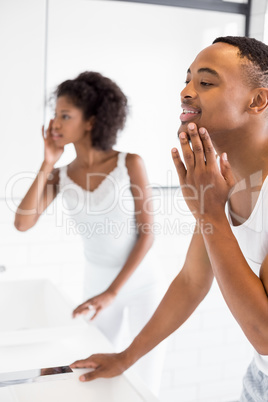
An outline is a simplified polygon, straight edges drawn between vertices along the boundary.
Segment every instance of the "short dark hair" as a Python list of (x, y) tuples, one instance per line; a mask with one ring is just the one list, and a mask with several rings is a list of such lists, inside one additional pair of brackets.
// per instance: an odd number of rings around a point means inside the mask
[(247, 81), (254, 87), (268, 87), (268, 46), (262, 42), (253, 38), (246, 37), (240, 36), (227, 36), (225, 37), (219, 37), (214, 40), (212, 44), (222, 42), (234, 46), (238, 48), (238, 55), (241, 59), (245, 58), (251, 63), (245, 63), (244, 67), (245, 67), (247, 75)]
[(116, 142), (118, 131), (123, 129), (124, 127), (128, 111), (127, 98), (115, 82), (97, 72), (85, 71), (77, 76), (75, 79), (67, 80), (61, 83), (54, 92), (55, 97), (65, 96), (69, 98), (74, 105), (82, 110), (84, 119), (87, 120), (94, 116), (93, 127), (91, 133), (92, 146), (98, 149), (105, 150), (109, 150)]

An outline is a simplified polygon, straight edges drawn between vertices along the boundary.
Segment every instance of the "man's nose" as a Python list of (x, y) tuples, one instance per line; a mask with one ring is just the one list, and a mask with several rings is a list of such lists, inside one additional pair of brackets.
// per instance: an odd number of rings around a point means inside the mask
[(190, 98), (196, 98), (197, 94), (196, 92), (193, 84), (192, 81), (190, 81), (181, 92), (181, 99), (183, 103), (183, 99)]

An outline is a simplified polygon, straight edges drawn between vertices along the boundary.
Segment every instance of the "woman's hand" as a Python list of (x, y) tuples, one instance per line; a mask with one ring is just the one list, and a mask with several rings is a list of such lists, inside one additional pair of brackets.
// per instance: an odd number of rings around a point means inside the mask
[(93, 380), (97, 378), (109, 378), (117, 376), (123, 373), (129, 366), (126, 362), (125, 355), (123, 351), (122, 353), (104, 354), (95, 354), (91, 356), (86, 359), (76, 361), (69, 366), (72, 368), (91, 368), (92, 370), (88, 373), (84, 374), (79, 377), (80, 381), (84, 381), (84, 382)]
[[(221, 215), (225, 215), (225, 206), (226, 202), (235, 182), (226, 154), (222, 154), (220, 158), (220, 170), (217, 163), (215, 151), (208, 133), (205, 128), (198, 129), (194, 123), (189, 123), (187, 132), (182, 132), (179, 136), (185, 163), (183, 163), (178, 152), (175, 148), (172, 151), (173, 160), (178, 173), (183, 194), (186, 202), (189, 208), (197, 220), (202, 219), (207, 219), (212, 222), (217, 220)], [(188, 135), (191, 141), (192, 149), (190, 146)]]
[(54, 166), (55, 164), (59, 159), (63, 153), (64, 149), (64, 146), (61, 146), (57, 145), (56, 141), (53, 140), (52, 135), (52, 130), (53, 120), (51, 119), (47, 130), (46, 131), (46, 135), (45, 137), (44, 130), (44, 125), (42, 128), (42, 134), (44, 142), (45, 147), (44, 154), (44, 161), (48, 164)]
[(88, 300), (77, 307), (73, 312), (73, 317), (76, 317), (77, 315), (84, 314), (88, 314), (89, 310), (94, 310), (95, 312), (91, 319), (92, 321), (100, 312), (100, 311), (109, 306), (113, 301), (116, 296), (112, 291), (108, 290)]

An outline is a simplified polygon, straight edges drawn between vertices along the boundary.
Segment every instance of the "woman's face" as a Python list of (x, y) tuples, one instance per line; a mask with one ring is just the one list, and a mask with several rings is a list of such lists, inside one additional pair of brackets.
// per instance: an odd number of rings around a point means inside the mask
[(74, 105), (70, 99), (66, 96), (60, 96), (57, 100), (56, 104), (55, 113), (52, 126), (52, 138), (59, 146), (63, 146), (70, 143), (75, 143), (88, 136), (88, 134), (91, 128), (89, 121), (85, 121), (82, 110)]

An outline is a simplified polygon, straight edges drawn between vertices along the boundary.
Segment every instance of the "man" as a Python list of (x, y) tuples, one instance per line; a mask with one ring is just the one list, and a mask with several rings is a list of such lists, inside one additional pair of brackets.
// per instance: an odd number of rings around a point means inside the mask
[[(177, 150), (173, 149), (172, 154), (185, 199), (196, 220), (196, 228), (182, 269), (172, 283), (152, 318), (126, 350), (117, 354), (93, 355), (87, 359), (75, 362), (71, 367), (89, 367), (95, 369), (81, 377), (81, 381), (88, 381), (98, 377), (111, 377), (120, 374), (174, 331), (188, 318), (207, 294), (215, 276), (228, 307), (255, 350), (255, 356), (244, 379), (244, 388), (240, 401), (268, 401), (268, 395), (268, 268), (268, 154), (268, 46), (256, 40), (243, 37), (224, 37), (215, 39), (212, 45), (200, 52), (188, 70), (185, 89), (181, 92), (183, 110), (179, 132), (180, 142), (185, 163), (181, 159)], [(220, 157), (219, 168), (215, 151)], [(227, 215), (225, 209), (228, 200)]]

